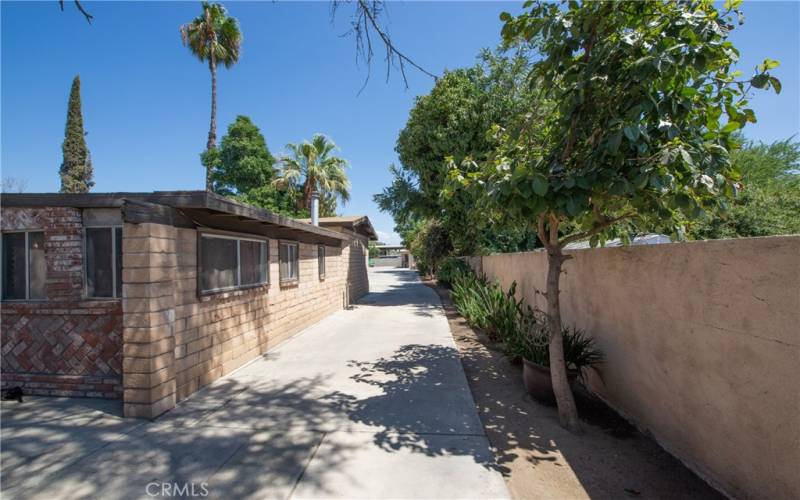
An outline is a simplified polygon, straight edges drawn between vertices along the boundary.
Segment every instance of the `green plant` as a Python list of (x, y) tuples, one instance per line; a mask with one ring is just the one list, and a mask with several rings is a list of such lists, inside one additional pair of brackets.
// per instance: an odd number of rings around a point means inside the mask
[(336, 200), (340, 199), (343, 203), (349, 202), (350, 192), (350, 184), (345, 171), (348, 164), (346, 160), (333, 154), (337, 149), (336, 144), (323, 134), (315, 134), (310, 141), (286, 145), (291, 154), (280, 159), (280, 170), (277, 178), (274, 182), (275, 186), (285, 191), (296, 192), (297, 196), (298, 209), (306, 209), (311, 207), (312, 192), (317, 191), (320, 195), (320, 216), (335, 216)]
[(469, 267), (455, 271), (452, 283), (452, 300), (461, 314), (470, 324), (483, 330), (491, 340), (496, 341), (507, 342), (515, 338), (518, 327), (518, 319), (522, 306), (522, 302), (516, 299), (516, 282), (512, 283), (508, 291), (504, 291), (498, 283), (490, 283), (485, 278), (477, 276)]
[(471, 270), (468, 264), (462, 260), (450, 256), (442, 261), (437, 272), (437, 278), (439, 283), (450, 288), (453, 281), (458, 274)]
[(456, 254), (464, 255), (494, 251), (513, 251), (531, 249), (534, 239), (530, 230), (523, 228), (508, 228), (481, 224), (485, 214), (476, 204), (480, 197), (464, 190), (449, 196), (441, 196), (448, 175), (448, 156), (458, 163), (468, 157), (476, 161), (486, 160), (495, 148), (494, 139), (485, 132), (495, 123), (507, 126), (523, 118), (534, 90), (523, 83), (532, 63), (522, 50), (509, 57), (501, 53), (482, 50), (475, 66), (445, 71), (428, 93), (417, 98), (406, 122), (398, 137), (396, 148), (400, 163), (389, 167), (393, 182), (374, 198), (379, 208), (393, 216), (398, 234), (402, 234), (420, 219), (437, 218), (449, 236)]
[(72, 85), (69, 98), (64, 140), (62, 144), (63, 160), (60, 167), (61, 187), (60, 192), (65, 193), (87, 193), (93, 186), (93, 169), (89, 152), (86, 144), (81, 107), (80, 86), (80, 76), (75, 76)]
[(227, 133), (222, 138), (218, 152), (219, 159), (212, 172), (213, 188), (214, 192), (226, 196), (244, 195), (254, 190), (269, 184), (275, 176), (274, 159), (259, 128), (247, 116), (240, 115), (228, 126)]
[(486, 313), (486, 308), (480, 297), (478, 290), (486, 286), (486, 281), (470, 271), (457, 274), (452, 283), (452, 292), (451, 297), (459, 313), (472, 325), (481, 328), (485, 325)]
[[(470, 324), (483, 330), (491, 340), (504, 342), (507, 355), (519, 356), (546, 367), (550, 367), (548, 325), (546, 315), (541, 311), (523, 305), (522, 301), (515, 298), (516, 282), (505, 293), (499, 283), (490, 283), (485, 278), (477, 276), (470, 268), (461, 268), (453, 273), (451, 298), (459, 312)], [(562, 331), (562, 340), (564, 347), (564, 358), (567, 369), (580, 372), (582, 368), (589, 367), (602, 363), (604, 355), (594, 346), (594, 340), (581, 330), (565, 327)]]
[(711, 1), (684, 0), (636, 2), (527, 1), (521, 14), (501, 13), (505, 46), (534, 46), (539, 56), (528, 76), (528, 83), (542, 97), (530, 100), (529, 117), (521, 127), (493, 126), (493, 136), (500, 146), (491, 162), (464, 161), (451, 170), (451, 178), (488, 196), (486, 213), (499, 213), (503, 223), (535, 229), (549, 256), (546, 295), (552, 381), (561, 424), (572, 432), (581, 430), (576, 405), (568, 383), (561, 332), (559, 289), (562, 264), (571, 257), (561, 252), (566, 244), (587, 238), (593, 246), (615, 236), (627, 241), (637, 230), (657, 224), (679, 239), (685, 232), (685, 223), (717, 210), (724, 210), (740, 174), (731, 165), (729, 151), (737, 146), (732, 134), (757, 118), (748, 104), (750, 89), (781, 89), (781, 83), (770, 73), (779, 63), (766, 58), (749, 78), (734, 70), (740, 55), (728, 36), (742, 17), (737, 9), (742, 0), (726, 0), (720, 9)]
[(791, 138), (769, 144), (744, 141), (742, 149), (731, 153), (731, 160), (734, 166), (742, 175), (741, 185), (727, 213), (723, 214), (713, 214), (708, 218), (701, 220), (690, 228), (689, 235), (697, 239), (710, 239), (765, 236), (800, 233), (800, 159), (800, 142)]
[(409, 244), (409, 250), (413, 255), (417, 263), (418, 270), (423, 274), (436, 274), (440, 262), (451, 253), (453, 249), (449, 234), (438, 219), (430, 219), (423, 222), (417, 227)]
[[(580, 373), (582, 369), (592, 367), (602, 363), (604, 358), (602, 352), (595, 347), (594, 339), (586, 335), (584, 331), (570, 327), (563, 327), (562, 332), (562, 339), (564, 347), (564, 358), (568, 370)], [(513, 347), (517, 349), (515, 353), (527, 360), (546, 367), (550, 367), (549, 352), (549, 337), (545, 325), (534, 327), (536, 328), (519, 331), (520, 335)]]
[[(180, 31), (183, 42), (200, 61), (208, 63), (211, 76), (211, 112), (210, 125), (206, 149), (208, 151), (216, 148), (217, 78), (217, 64), (221, 63), (228, 69), (239, 60), (242, 37), (238, 22), (235, 18), (228, 16), (226, 10), (221, 4), (215, 3), (202, 2), (203, 13), (190, 22), (181, 26)], [(212, 190), (212, 178), (211, 161), (205, 161), (206, 171), (206, 190)]]

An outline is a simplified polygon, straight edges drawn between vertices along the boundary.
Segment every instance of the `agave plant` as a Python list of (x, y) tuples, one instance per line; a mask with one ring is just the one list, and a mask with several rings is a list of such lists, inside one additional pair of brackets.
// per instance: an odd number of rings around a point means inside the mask
[[(564, 345), (564, 357), (568, 370), (581, 373), (583, 368), (588, 368), (601, 364), (604, 359), (602, 352), (597, 349), (593, 338), (587, 336), (583, 330), (565, 326), (561, 331)], [(545, 327), (540, 326), (540, 322), (536, 321), (536, 327), (522, 334), (515, 345), (518, 349), (517, 354), (530, 361), (549, 368), (549, 335)]]

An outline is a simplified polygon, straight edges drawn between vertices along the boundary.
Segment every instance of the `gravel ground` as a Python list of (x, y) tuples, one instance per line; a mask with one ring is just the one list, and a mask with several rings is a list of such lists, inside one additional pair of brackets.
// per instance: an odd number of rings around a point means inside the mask
[(654, 442), (625, 423), (604, 405), (587, 399), (578, 402), (583, 411), (584, 435), (574, 435), (560, 427), (556, 410), (532, 400), (525, 392), (521, 378), (521, 367), (513, 365), (482, 333), (474, 331), (455, 310), (449, 297), (449, 291), (432, 283), (426, 283), (436, 290), (442, 300), (453, 336), (457, 344), (474, 399), (498, 464), (512, 496), (519, 499), (610, 498), (718, 499), (723, 497)]

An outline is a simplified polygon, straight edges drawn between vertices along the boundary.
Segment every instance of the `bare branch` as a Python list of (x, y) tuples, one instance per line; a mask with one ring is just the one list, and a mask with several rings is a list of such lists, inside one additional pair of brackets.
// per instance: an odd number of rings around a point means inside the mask
[[(94, 16), (88, 13), (82, 5), (80, 0), (73, 0), (73, 2), (77, 8), (86, 19), (90, 25)], [(64, 0), (59, 0), (59, 5), (62, 12), (64, 11)]]
[[(351, 19), (351, 28), (343, 36), (354, 36), (356, 40), (356, 57), (366, 63), (368, 73), (364, 83), (359, 93), (365, 88), (371, 75), (371, 67), (374, 54), (372, 45), (371, 32), (378, 35), (385, 48), (386, 80), (390, 78), (392, 66), (398, 67), (406, 89), (409, 87), (406, 70), (408, 66), (412, 67), (436, 80), (437, 76), (423, 68), (399, 50), (394, 44), (387, 30), (381, 26), (380, 18), (385, 9), (385, 0), (356, 0), (356, 9)], [(353, 1), (351, 0), (332, 0), (331, 17), (333, 19), (340, 3)]]

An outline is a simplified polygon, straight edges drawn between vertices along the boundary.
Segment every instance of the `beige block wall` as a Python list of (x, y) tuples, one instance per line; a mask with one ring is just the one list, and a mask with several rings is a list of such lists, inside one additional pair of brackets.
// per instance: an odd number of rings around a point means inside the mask
[[(320, 279), (318, 273), (317, 245), (300, 243), (299, 282), (288, 286), (279, 284), (278, 240), (269, 240), (270, 284), (250, 289), (216, 294), (199, 298), (197, 292), (197, 231), (190, 229), (178, 229), (178, 265), (175, 286), (175, 365), (178, 402), (205, 385), (227, 374), (305, 328), (347, 305), (346, 280), (348, 270), (347, 261), (342, 258), (347, 248), (326, 246), (326, 271), (324, 279)], [(359, 296), (350, 294), (353, 300)]]
[(176, 401), (174, 343), (174, 328), (175, 308), (174, 285), (177, 269), (177, 245), (175, 227), (156, 224), (123, 224), (123, 267), (122, 271), (123, 289), (123, 403), (125, 416), (152, 418), (173, 407)]
[(124, 361), (125, 415), (153, 418), (204, 386), (240, 367), (305, 328), (347, 305), (368, 291), (366, 261), (363, 254), (366, 244), (356, 238), (339, 246), (326, 246), (326, 271), (323, 280), (318, 275), (318, 245), (300, 243), (299, 281), (295, 284), (281, 286), (279, 281), (278, 240), (269, 239), (269, 285), (199, 297), (197, 289), (197, 230), (152, 224), (125, 224), (123, 231), (123, 265)]
[(348, 285), (348, 295), (353, 301), (369, 292), (368, 269), (368, 238), (358, 235), (354, 235), (349, 243), (344, 249), (343, 254), (348, 264), (345, 278)]
[[(602, 369), (603, 380), (592, 376), (592, 389), (658, 440), (668, 450), (728, 495), (744, 498), (800, 498), (800, 312), (800, 235), (572, 251), (562, 276), (562, 314), (566, 324), (582, 328), (592, 335), (607, 357)], [(546, 255), (539, 251), (470, 258), (470, 264), (507, 287), (514, 281), (528, 302), (543, 308), (546, 271)]]

